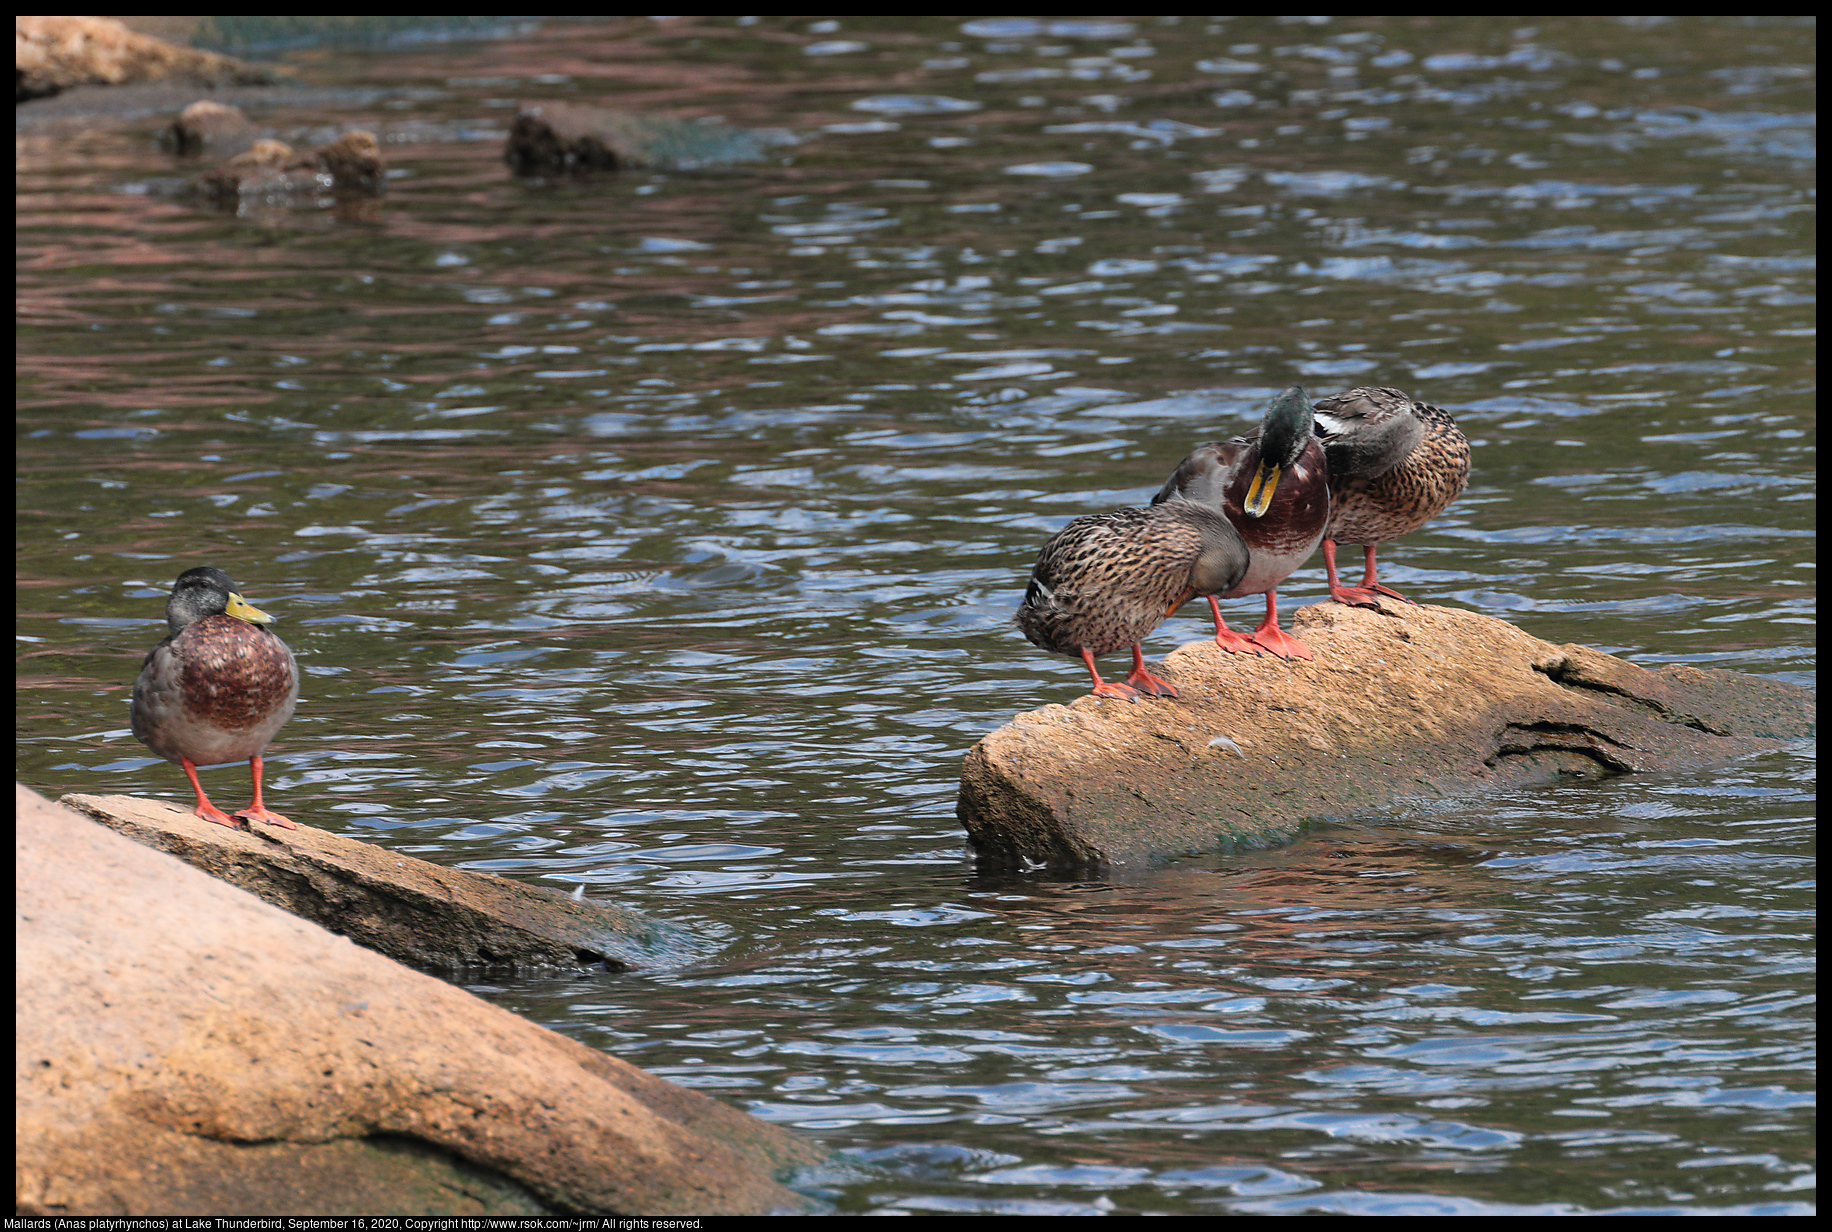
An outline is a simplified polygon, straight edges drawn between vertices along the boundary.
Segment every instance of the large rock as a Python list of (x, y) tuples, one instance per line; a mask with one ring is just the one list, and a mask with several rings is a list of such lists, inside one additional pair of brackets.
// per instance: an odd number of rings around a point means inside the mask
[(1410, 798), (1469, 795), (1561, 776), (1687, 768), (1719, 763), (1814, 733), (1813, 694), (1784, 683), (1727, 672), (1670, 665), (1656, 672), (1578, 645), (1553, 646), (1495, 618), (1457, 609), (1389, 603), (1383, 612), (1326, 602), (1297, 610), (1291, 623), (1315, 653), (1315, 663), (1226, 654), (1208, 638), (1170, 653), (1160, 674), (1179, 687), (1180, 698), (1124, 702), (1083, 697), (1019, 715), (977, 743), (965, 759), (957, 812), (976, 851), (987, 861), (1069, 867), (1147, 863), (1178, 855), (1288, 841), (1307, 820), (1385, 813)]
[(75, 86), (136, 84), (179, 79), (202, 85), (271, 83), (273, 73), (220, 54), (180, 47), (134, 31), (113, 19), (89, 16), (16, 16), (16, 100), (43, 97)]
[(384, 1215), (549, 1213), (651, 1215), (805, 1211), (811, 1204), (780, 1183), (783, 1173), (821, 1160), (821, 1149), (698, 1093), (673, 1085), (377, 955), (20, 788), (16, 794), (16, 1213), (23, 1215)]
[(137, 797), (69, 794), (60, 801), (130, 838), (173, 855), (199, 869), (390, 958), (422, 968), (512, 967), (517, 969), (604, 967), (615, 970), (669, 966), (689, 961), (702, 947), (679, 928), (620, 906), (582, 901), (551, 889), (449, 868), (302, 823), (294, 831), (262, 826), (234, 829), (202, 820), (187, 808)]

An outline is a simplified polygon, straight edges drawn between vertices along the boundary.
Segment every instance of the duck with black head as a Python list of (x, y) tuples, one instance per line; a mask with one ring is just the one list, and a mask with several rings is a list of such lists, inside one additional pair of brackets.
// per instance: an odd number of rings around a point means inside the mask
[[(205, 820), (237, 829), (242, 821), (262, 821), (281, 828), (296, 829), (294, 822), (264, 806), (262, 794), (263, 752), (293, 713), (300, 689), (296, 660), (284, 642), (266, 627), (274, 619), (245, 601), (227, 572), (211, 567), (197, 567), (180, 574), (165, 607), (169, 635), (149, 651), (131, 694), (132, 733), (156, 754), (182, 766), (196, 793), (196, 814)], [(228, 815), (211, 803), (198, 780), (196, 768), (245, 761), (251, 764), (253, 804)]]

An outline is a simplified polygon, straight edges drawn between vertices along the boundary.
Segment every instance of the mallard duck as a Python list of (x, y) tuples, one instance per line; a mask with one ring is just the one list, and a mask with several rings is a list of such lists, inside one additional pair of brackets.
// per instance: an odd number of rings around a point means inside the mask
[[(1177, 697), (1176, 688), (1145, 670), (1140, 642), (1189, 598), (1229, 590), (1248, 568), (1249, 551), (1234, 527), (1214, 510), (1187, 501), (1175, 500), (1147, 507), (1123, 509), (1076, 518), (1043, 545), (1015, 621), (1029, 641), (1043, 649), (1082, 659), (1093, 678), (1093, 694), (1135, 700), (1141, 695)], [(1134, 666), (1123, 684), (1101, 681), (1093, 656), (1131, 646)]]
[[(196, 792), (196, 815), (208, 821), (238, 829), (238, 818), (296, 830), (292, 821), (264, 807), (262, 796), (262, 752), (293, 713), (299, 690), (298, 666), (288, 647), (266, 627), (273, 619), (244, 601), (229, 575), (217, 568), (197, 567), (180, 574), (165, 607), (170, 634), (149, 652), (132, 690), (131, 721), (133, 734), (156, 754), (182, 766)], [(195, 768), (250, 760), (254, 803), (230, 816), (211, 804), (198, 779)]]
[[(1200, 445), (1182, 461), (1153, 500), (1154, 505), (1179, 497), (1221, 510), (1244, 540), (1252, 556), (1246, 574), (1224, 593), (1208, 595), (1216, 626), (1216, 641), (1224, 650), (1236, 653), (1270, 653), (1283, 658), (1313, 659), (1308, 646), (1279, 629), (1275, 588), (1308, 558), (1320, 542), (1329, 520), (1330, 492), (1323, 446), (1314, 434), (1311, 408), (1303, 388), (1293, 385), (1273, 399), (1258, 429), (1250, 436)], [(1216, 599), (1265, 593), (1266, 618), (1250, 636), (1227, 629)]]
[[(1355, 388), (1320, 401), (1314, 406), (1315, 424), (1328, 460), (1332, 510), (1322, 545), (1331, 599), (1347, 604), (1378, 607), (1378, 594), (1411, 601), (1377, 582), (1376, 545), (1404, 536), (1436, 516), (1463, 492), (1470, 471), (1470, 445), (1449, 414), (1388, 387)], [(1359, 587), (1344, 587), (1338, 580), (1335, 552), (1337, 542), (1364, 544), (1365, 574)]]

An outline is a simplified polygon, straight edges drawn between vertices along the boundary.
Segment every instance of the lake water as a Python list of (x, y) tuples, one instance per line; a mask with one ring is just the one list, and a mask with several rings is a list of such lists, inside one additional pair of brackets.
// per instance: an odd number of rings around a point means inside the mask
[[(130, 738), (125, 701), (175, 575), (196, 563), (226, 567), (299, 654), (305, 696), (269, 760), (270, 803), (297, 819), (447, 864), (585, 892), (678, 921), (707, 938), (706, 960), (683, 970), (463, 980), (533, 1020), (831, 1145), (847, 1167), (805, 1181), (839, 1212), (1178, 1213), (1808, 1213), (1814, 1200), (1814, 746), (1797, 746), (1708, 773), (1576, 782), (1320, 827), (1289, 847), (1081, 878), (978, 874), (953, 814), (961, 756), (1014, 713), (1085, 692), (1081, 665), (1032, 649), (1009, 623), (1039, 543), (1074, 515), (1145, 500), (1192, 445), (1246, 428), (1278, 388), (1392, 384), (1452, 411), (1475, 447), (1469, 492), (1433, 525), (1380, 553), (1388, 585), (1628, 657), (1815, 682), (1815, 27), (1783, 19), (1236, 18), (1221, 20), (645, 19), (537, 26), (487, 41), (286, 53), (300, 80), (249, 114), (295, 145), (372, 128), (392, 174), (378, 206), (217, 213), (170, 191), (189, 173), (151, 141), (176, 104), (55, 100), (22, 110), (17, 146), (19, 778), (41, 791), (134, 792), (190, 803), (182, 774)], [(566, 183), (517, 182), (500, 155), (518, 100), (584, 101), (777, 133), (756, 159)], [(1152, 656), (1206, 633), (1195, 604), (1146, 646)], [(1280, 591), (1285, 611), (1324, 596), (1320, 557)], [(218, 801), (246, 802), (246, 768), (206, 772)]]

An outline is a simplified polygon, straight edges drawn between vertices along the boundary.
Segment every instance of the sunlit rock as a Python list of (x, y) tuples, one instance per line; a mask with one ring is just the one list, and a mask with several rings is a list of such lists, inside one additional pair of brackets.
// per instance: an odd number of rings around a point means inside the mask
[(25, 1215), (259, 1215), (600, 1214), (651, 1215), (756, 1214), (809, 1208), (780, 1178), (824, 1157), (820, 1148), (703, 1095), (671, 1084), (378, 955), (21, 788), (16, 793), (16, 1212)]
[(160, 801), (132, 797), (71, 794), (58, 801), (139, 842), (171, 854), (266, 901), (391, 958), (425, 968), (510, 967), (520, 969), (606, 967), (612, 970), (673, 966), (692, 959), (703, 948), (678, 927), (613, 904), (587, 902), (552, 889), (446, 867), (305, 824), (283, 834), (267, 828), (232, 829), (203, 821), (190, 810)]
[(52, 95), (75, 86), (141, 84), (178, 78), (206, 85), (272, 83), (273, 73), (219, 54), (176, 46), (131, 30), (114, 19), (89, 16), (16, 16), (16, 101)]
[(1552, 646), (1498, 619), (1459, 609), (1388, 602), (1383, 611), (1326, 603), (1299, 609), (1292, 622), (1316, 654), (1313, 663), (1223, 652), (1208, 638), (1165, 655), (1160, 672), (1181, 696), (1128, 702), (1086, 697), (1024, 713), (979, 741), (965, 758), (957, 813), (977, 854), (992, 862), (1063, 867), (1141, 864), (1176, 856), (1289, 841), (1307, 821), (1388, 813), (1417, 798), (1440, 800), (1563, 777), (1690, 768), (1723, 762), (1813, 734), (1815, 702), (1811, 692), (1779, 681), (1670, 664), (1656, 673), (1582, 646)]

